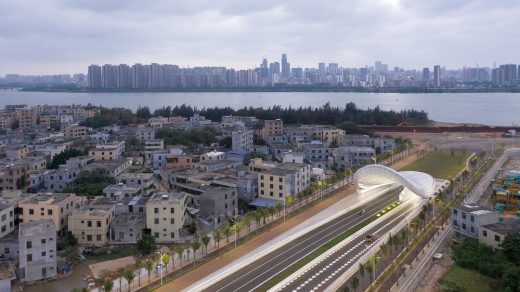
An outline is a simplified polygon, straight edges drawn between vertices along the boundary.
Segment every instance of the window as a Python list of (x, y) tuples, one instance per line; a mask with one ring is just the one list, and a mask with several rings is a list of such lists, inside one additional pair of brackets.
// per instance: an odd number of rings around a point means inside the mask
[(474, 227), (472, 226), (471, 225), (470, 230), (473, 234), (474, 232)]
[(32, 254), (27, 254), (27, 262), (32, 262)]
[(495, 235), (495, 237), (494, 237), (496, 242), (500, 242), (501, 240), (499, 235)]
[(46, 255), (46, 251), (42, 251), (41, 254), (42, 257), (45, 257)]
[(34, 209), (29, 209), (29, 215), (34, 215)]
[(154, 235), (155, 238), (159, 238), (159, 233), (157, 232), (155, 232)]
[(26, 244), (26, 248), (29, 248), (27, 249), (32, 248), (32, 241), (27, 241)]
[(453, 209), (453, 214), (456, 215), (457, 215), (457, 209)]
[(262, 181), (261, 186), (262, 187), (264, 187), (264, 183)]
[(273, 176), (270, 176), (270, 181), (273, 181), (274, 180)]
[(48, 215), (53, 215), (53, 210), (52, 209), (48, 209), (47, 211)]
[(175, 208), (170, 208), (170, 211), (173, 215), (175, 212)]
[(470, 217), (470, 221), (473, 222), (474, 222), (474, 217), (472, 214)]
[(279, 193), (279, 197), (282, 198), (283, 197), (283, 193)]
[(159, 224), (159, 218), (154, 218), (154, 224)]
[(101, 241), (102, 240), (102, 236), (100, 235), (96, 235), (96, 239), (97, 241)]
[(92, 235), (87, 235), (87, 241), (92, 241)]
[(282, 190), (283, 188), (283, 186), (281, 185), (279, 185), (279, 190)]
[(465, 219), (466, 219), (466, 213), (464, 212), (462, 212), (462, 218)]
[(284, 180), (281, 178), (279, 178), (279, 182), (282, 182)]
[(466, 230), (466, 225), (464, 222), (462, 225), (462, 229)]
[(41, 242), (41, 244), (46, 244), (46, 239), (42, 239)]
[(87, 225), (88, 227), (92, 227), (92, 221), (87, 221)]
[(453, 226), (457, 228), (458, 227), (458, 223), (457, 220), (453, 220)]
[(157, 214), (159, 213), (159, 208), (154, 208), (154, 213)]
[(483, 236), (486, 237), (487, 237), (487, 230), (483, 230), (482, 233)]
[(174, 218), (171, 218), (170, 222), (171, 224), (175, 224), (175, 222)]
[(172, 237), (170, 238), (175, 238), (175, 234), (173, 231), (170, 236)]
[(273, 196), (273, 192), (271, 190), (270, 195), (271, 196)]
[(101, 221), (97, 221), (96, 223), (97, 227), (101, 227)]

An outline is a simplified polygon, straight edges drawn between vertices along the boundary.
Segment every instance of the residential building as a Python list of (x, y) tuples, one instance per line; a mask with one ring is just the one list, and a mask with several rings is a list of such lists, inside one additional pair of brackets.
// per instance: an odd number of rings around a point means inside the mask
[(19, 203), (19, 222), (23, 222), (38, 221), (48, 219), (52, 219), (56, 230), (58, 232), (58, 236), (62, 236), (66, 233), (68, 220), (67, 219), (74, 209), (78, 208), (82, 202), (82, 198), (78, 197), (74, 194), (64, 193), (39, 193), (25, 199)]
[(371, 147), (351, 146), (347, 146), (345, 147), (341, 147), (332, 150), (332, 154), (334, 158), (334, 162), (338, 168), (349, 168), (353, 166), (360, 166), (369, 164), (374, 162), (372, 158), (376, 155), (375, 149)]
[(133, 186), (129, 186), (122, 183), (121, 183), (114, 185), (110, 185), (108, 186), (103, 189), (103, 193), (105, 197), (110, 198), (116, 201), (120, 201), (124, 198), (130, 198), (138, 196), (141, 194), (141, 187), (135, 185)]
[(246, 150), (253, 145), (253, 131), (251, 130), (241, 130), (243, 131), (238, 131), (232, 132), (232, 149), (235, 150)]
[(11, 284), (12, 280), (16, 279), (15, 267), (11, 261), (1, 261), (0, 264), (0, 292), (10, 292), (14, 290)]
[(153, 173), (123, 173), (116, 178), (116, 182), (131, 187), (136, 187), (140, 188), (142, 195), (147, 195), (151, 194), (153, 185)]
[(222, 160), (225, 158), (225, 154), (224, 152), (216, 151), (213, 151), (205, 153), (201, 155), (200, 156), (200, 161), (205, 161), (218, 160)]
[(264, 122), (264, 126), (262, 130), (262, 137), (266, 142), (270, 136), (276, 136), (283, 135), (284, 133), (283, 121), (281, 119), (278, 119), (274, 120), (265, 120)]
[(461, 238), (468, 237), (478, 239), (480, 232), (480, 226), (496, 223), (498, 222), (498, 214), (490, 209), (476, 204), (466, 204), (464, 205), (460, 205), (453, 207), (451, 211), (451, 215), (452, 227), (454, 228), (456, 237)]
[(109, 239), (109, 226), (115, 216), (115, 209), (114, 205), (85, 205), (73, 211), (68, 218), (68, 230), (77, 238), (79, 245), (86, 245), (101, 246), (107, 243)]
[(187, 196), (183, 193), (175, 193), (157, 192), (151, 196), (146, 206), (146, 225), (148, 229), (150, 229), (152, 236), (154, 236), (157, 242), (172, 242), (180, 238), (180, 231), (184, 225), (185, 217), (185, 212), (187, 205)]
[(71, 125), (68, 125), (64, 127), (64, 137), (67, 139), (83, 138), (82, 137), (87, 135), (87, 128), (84, 126), (82, 126), (75, 124)]
[(258, 122), (257, 118), (253, 116), (235, 116), (232, 115), (228, 116), (223, 116), (222, 119), (222, 124), (229, 127), (233, 127), (234, 126), (238, 123), (242, 123), (244, 128), (252, 128), (256, 126)]
[(41, 220), (29, 222), (21, 222), (19, 228), (19, 274), (21, 283), (28, 283), (53, 278), (57, 276), (57, 247), (56, 228), (53, 220), (47, 219), (41, 219)]
[(0, 201), (0, 238), (2, 238), (14, 231), (15, 216), (14, 213), (14, 206), (10, 204), (2, 203)]
[(136, 132), (136, 138), (141, 141), (154, 140), (155, 138), (155, 133), (157, 129), (158, 128), (152, 127), (139, 127)]
[(372, 146), (377, 150), (375, 151), (384, 152), (390, 151), (395, 148), (396, 145), (395, 140), (394, 138), (374, 138), (373, 141), (374, 141), (374, 145)]
[(236, 188), (226, 187), (213, 187), (205, 186), (199, 197), (199, 205), (200, 211), (199, 216), (206, 221), (213, 222), (215, 226), (222, 223), (226, 217), (231, 218), (237, 215), (238, 211), (238, 196)]
[(97, 160), (118, 160), (122, 158), (123, 153), (125, 149), (125, 140), (121, 141), (117, 141), (109, 143), (103, 144), (98, 144), (95, 149), (89, 151), (89, 155), (93, 157)]
[(487, 245), (491, 247), (495, 250), (501, 249), (501, 245), (507, 235), (514, 234), (520, 234), (520, 221), (516, 220), (510, 220), (512, 221), (499, 222), (480, 226), (480, 231), (478, 234), (478, 242)]
[(134, 244), (141, 239), (144, 233), (144, 229), (146, 228), (146, 217), (145, 213), (141, 214), (125, 213), (118, 216), (114, 219), (110, 225), (110, 243), (115, 244)]

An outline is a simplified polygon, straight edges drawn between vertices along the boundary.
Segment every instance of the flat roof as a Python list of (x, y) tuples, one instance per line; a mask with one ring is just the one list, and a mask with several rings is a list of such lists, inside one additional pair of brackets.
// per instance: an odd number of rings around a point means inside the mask
[(38, 203), (47, 204), (58, 204), (64, 201), (72, 196), (76, 195), (72, 193), (39, 193), (35, 195), (34, 195), (23, 201), (19, 203), (22, 204), (40, 204)]
[[(484, 214), (490, 212), (492, 212), (492, 210), (483, 206), (476, 204), (466, 204), (462, 205), (459, 205), (455, 207), (455, 208), (465, 212), (472, 213), (476, 215), (479, 215)], [(485, 212), (476, 212), (478, 211), (487, 211)]]
[(165, 202), (173, 204), (179, 203), (186, 198), (186, 194), (185, 193), (177, 192), (173, 193), (161, 192), (157, 192), (152, 195), (149, 200), (148, 203), (158, 203)]
[(500, 234), (505, 235), (515, 233), (520, 233), (520, 219), (516, 219), (516, 220), (501, 222), (485, 225), (482, 226), (482, 228), (485, 228), (493, 231)]
[(56, 232), (56, 228), (53, 220), (51, 219), (46, 219), (44, 220), (24, 222), (20, 223), (19, 227), (20, 229), (20, 234), (25, 237), (37, 235), (42, 235)]

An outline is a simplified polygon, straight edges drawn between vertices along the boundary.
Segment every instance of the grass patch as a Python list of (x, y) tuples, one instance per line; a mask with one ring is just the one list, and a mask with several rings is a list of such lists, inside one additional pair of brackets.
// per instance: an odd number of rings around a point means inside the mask
[(439, 281), (441, 291), (483, 291), (481, 292), (490, 291), (496, 291), (500, 290), (498, 286), (498, 282), (489, 277), (483, 275), (473, 270), (463, 268), (455, 264)]
[(260, 286), (254, 291), (267, 291), (283, 280), (303, 267), (307, 264), (327, 251), (347, 238), (367, 225), (388, 213), (393, 209), (399, 205), (399, 202), (395, 202), (384, 208), (379, 212), (337, 236), (316, 249), (298, 261), (282, 271)]
[(449, 179), (450, 177), (454, 177), (466, 166), (466, 162), (471, 153), (466, 151), (437, 151), (428, 153), (421, 158), (411, 163), (399, 171), (418, 171), (427, 173), (436, 178), (443, 179)]
[(94, 255), (90, 255), (84, 256), (88, 259), (98, 261), (104, 261), (117, 259), (129, 256), (132, 256), (140, 254), (140, 251), (136, 247), (132, 246), (119, 246), (110, 250), (103, 247), (96, 250), (96, 252)]

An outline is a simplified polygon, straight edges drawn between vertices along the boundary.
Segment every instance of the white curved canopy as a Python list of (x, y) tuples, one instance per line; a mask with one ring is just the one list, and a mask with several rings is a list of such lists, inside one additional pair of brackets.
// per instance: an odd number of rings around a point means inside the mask
[(382, 165), (373, 164), (362, 167), (354, 173), (354, 182), (358, 189), (360, 185), (365, 186), (376, 186), (391, 183), (395, 183), (403, 186), (422, 198), (430, 198), (435, 193), (435, 179), (430, 175), (422, 172), (410, 171), (404, 171), (398, 172), (392, 169)]

